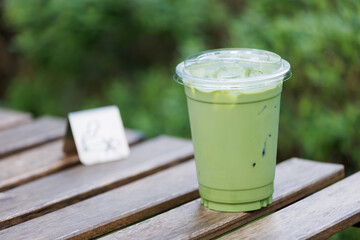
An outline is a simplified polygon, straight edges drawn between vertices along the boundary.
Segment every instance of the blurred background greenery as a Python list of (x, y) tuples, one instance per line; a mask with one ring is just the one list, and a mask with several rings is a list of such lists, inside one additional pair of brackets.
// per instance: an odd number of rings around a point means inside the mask
[[(207, 49), (227, 47), (241, 47), (265, 49), (278, 53), (292, 64), (293, 76), (284, 86), (280, 124), (278, 160), (283, 160), (293, 156), (324, 161), (330, 161), (345, 164), (347, 174), (360, 170), (360, 0), (327, 1), (307, 0), (296, 1), (278, 0), (241, 1), (233, 0), (101, 0), (80, 0), (74, 1), (52, 0), (2, 0), (0, 28), (0, 104), (7, 107), (30, 111), (36, 116), (46, 114), (64, 116), (71, 111), (113, 104), (119, 105), (126, 127), (144, 130), (149, 137), (159, 134), (170, 134), (189, 138), (190, 134), (185, 95), (181, 86), (172, 81), (175, 65), (189, 55)], [(351, 228), (337, 235), (332, 239), (355, 238), (360, 236), (360, 231)]]

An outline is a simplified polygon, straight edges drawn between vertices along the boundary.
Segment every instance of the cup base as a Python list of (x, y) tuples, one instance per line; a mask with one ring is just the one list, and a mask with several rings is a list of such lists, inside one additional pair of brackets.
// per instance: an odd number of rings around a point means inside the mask
[(201, 203), (206, 207), (213, 210), (227, 212), (237, 212), (250, 211), (257, 210), (268, 205), (268, 204), (272, 203), (272, 196), (274, 189), (273, 182), (261, 187), (251, 189), (231, 190), (223, 190), (211, 188), (205, 186), (199, 183), (199, 190), (201, 198)]
[(257, 210), (268, 205), (272, 203), (273, 199), (271, 194), (271, 196), (262, 200), (254, 201), (255, 202), (235, 203), (223, 203), (215, 202), (201, 198), (201, 204), (208, 208), (212, 210), (224, 212), (239, 212), (252, 211)]

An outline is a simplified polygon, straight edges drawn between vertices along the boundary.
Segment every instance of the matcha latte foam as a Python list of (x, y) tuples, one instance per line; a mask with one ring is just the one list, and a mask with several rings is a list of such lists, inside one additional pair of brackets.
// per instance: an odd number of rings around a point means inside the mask
[(276, 54), (271, 52), (253, 49), (219, 49), (204, 52), (191, 56), (177, 66), (174, 79), (185, 86), (189, 111), (190, 121), (201, 200), (203, 205), (213, 210), (230, 212), (247, 211), (255, 210), (266, 206), (272, 202), (273, 184), (275, 172), (280, 102), (283, 81), (287, 80), (291, 75), (289, 63)]

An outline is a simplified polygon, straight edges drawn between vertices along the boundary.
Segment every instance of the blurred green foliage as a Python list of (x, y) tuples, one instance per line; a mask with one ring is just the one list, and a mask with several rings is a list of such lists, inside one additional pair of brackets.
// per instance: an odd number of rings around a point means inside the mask
[(144, 130), (150, 135), (165, 133), (190, 137), (183, 89), (171, 80), (175, 65), (185, 57), (201, 50), (222, 47), (245, 47), (265, 49), (278, 53), (292, 64), (293, 78), (286, 83), (283, 95), (279, 150), (282, 157), (298, 156), (322, 160), (345, 161), (352, 168), (360, 168), (359, 128), (360, 90), (360, 5), (359, 1), (275, 1), (211, 1), (179, 0), (173, 1), (157, 0), (145, 1), (89, 0), (73, 1), (51, 0), (6, 0), (5, 10), (6, 20), (16, 33), (14, 46), (22, 57), (22, 65), (19, 73), (8, 88), (6, 99), (12, 107), (28, 110), (38, 114), (50, 114), (65, 115), (68, 111), (110, 104), (119, 104), (127, 126)]
[(283, 159), (294, 155), (307, 158), (346, 163), (350, 169), (360, 169), (360, 91), (360, 2), (356, 0), (338, 1), (272, 1), (268, 0), (256, 1), (177, 0), (173, 1), (159, 0), (144, 1), (90, 0), (73, 1), (51, 0), (6, 0), (5, 9), (6, 20), (16, 33), (13, 45), (22, 57), (21, 71), (7, 89), (6, 101), (13, 107), (31, 111), (37, 114), (54, 114), (63, 116), (69, 111), (111, 104), (119, 104), (126, 126), (145, 130), (150, 136), (165, 133), (189, 137), (189, 128), (185, 98), (181, 87), (171, 81), (175, 65), (188, 55), (207, 49), (223, 47), (245, 47), (265, 49), (278, 53), (292, 64), (293, 78), (285, 84), (282, 105), (279, 146), (279, 158)]
[(341, 162), (346, 165), (348, 173), (360, 170), (360, 0), (327, 1), (305, 0), (299, 1), (271, 0), (250, 1), (222, 0), (131, 0), (82, 0), (74, 1), (52, 0), (6, 0), (5, 5), (6, 22), (16, 33), (13, 46), (21, 57), (21, 67), (19, 73), (8, 87), (5, 101), (12, 107), (33, 112), (38, 115), (45, 114), (65, 115), (70, 111), (112, 104), (119, 105), (126, 126), (143, 130), (150, 136), (158, 134), (169, 134), (190, 137), (186, 103), (182, 87), (172, 81), (175, 65), (189, 55), (204, 50), (223, 47), (241, 47), (265, 49), (276, 52), (291, 63), (293, 76), (284, 86), (279, 137), (279, 160), (294, 156), (325, 161)]

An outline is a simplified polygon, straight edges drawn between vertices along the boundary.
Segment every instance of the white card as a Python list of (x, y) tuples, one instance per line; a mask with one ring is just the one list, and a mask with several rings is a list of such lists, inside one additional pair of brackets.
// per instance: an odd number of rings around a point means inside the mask
[(70, 124), (72, 136), (73, 136), (80, 161), (85, 165), (89, 165), (111, 161), (119, 160), (128, 157), (130, 152), (119, 110), (117, 106), (109, 106), (100, 108), (75, 112), (69, 113), (68, 120)]

